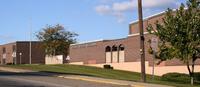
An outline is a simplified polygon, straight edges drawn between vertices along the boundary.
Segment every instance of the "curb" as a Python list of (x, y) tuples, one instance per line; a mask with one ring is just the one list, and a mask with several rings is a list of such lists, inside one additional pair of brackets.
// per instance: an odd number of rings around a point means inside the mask
[(128, 84), (115, 82), (102, 80), (97, 80), (88, 78), (74, 77), (68, 77), (62, 76), (58, 76), (56, 77), (68, 79), (79, 80), (92, 82), (101, 83), (109, 84), (118, 85), (125, 86), (138, 87), (146, 87), (143, 85), (138, 85)]
[(14, 72), (18, 73), (23, 72), (34, 72), (30, 70), (18, 69), (6, 67), (0, 67), (0, 69), (1, 71)]

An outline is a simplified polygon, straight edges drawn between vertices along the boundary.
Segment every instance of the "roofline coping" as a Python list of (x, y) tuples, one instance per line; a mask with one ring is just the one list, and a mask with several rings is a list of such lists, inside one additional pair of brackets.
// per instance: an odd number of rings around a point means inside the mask
[[(148, 16), (143, 19), (143, 21), (148, 20), (148, 19), (162, 14), (166, 12), (167, 11), (161, 11), (161, 12)], [(139, 20), (134, 20), (136, 21), (132, 21), (128, 24), (133, 24), (138, 23)]]
[[(142, 20), (144, 21), (159, 15), (166, 13), (167, 10), (163, 11), (162, 11), (152, 15), (146, 17)], [(140, 20), (134, 20), (136, 21), (132, 21), (128, 24), (134, 24), (138, 22)], [(172, 11), (176, 11), (178, 9), (172, 9)], [(185, 7), (184, 10), (188, 9), (189, 8)]]
[[(141, 33), (134, 33), (136, 34), (132, 34), (128, 35), (128, 37), (137, 36), (141, 35), (139, 34)], [(149, 32), (144, 32), (144, 34), (149, 34)]]
[(41, 41), (11, 41), (13, 42), (9, 42), (1, 44), (0, 43), (1, 46), (10, 44), (23, 43), (31, 43), (29, 42), (33, 43), (38, 42), (43, 42)]
[(104, 41), (104, 39), (99, 39), (97, 40), (87, 41), (74, 44), (71, 44), (71, 46), (84, 44), (89, 43), (97, 42), (102, 41)]
[(118, 39), (101, 39), (89, 41), (82, 42), (74, 44), (69, 45), (72, 46), (84, 44), (96, 42), (103, 41), (109, 41), (118, 40), (122, 40), (126, 38), (122, 38)]

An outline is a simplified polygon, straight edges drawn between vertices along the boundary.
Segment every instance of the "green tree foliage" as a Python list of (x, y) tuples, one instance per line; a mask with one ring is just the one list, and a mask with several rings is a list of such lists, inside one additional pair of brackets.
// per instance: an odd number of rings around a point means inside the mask
[(164, 19), (163, 17), (163, 22), (156, 22), (155, 25), (149, 25), (147, 29), (149, 32), (149, 33), (159, 37), (160, 41), (159, 42), (159, 51), (157, 54), (157, 58), (158, 58), (162, 61), (169, 60), (175, 58), (180, 60), (184, 62), (187, 66), (189, 73), (191, 77), (191, 84), (193, 84), (194, 80), (193, 82), (194, 68), (195, 62), (199, 57), (200, 51), (199, 46), (200, 48), (200, 14), (199, 3), (197, 3), (197, 0), (189, 0), (186, 5), (187, 5), (186, 9), (185, 10), (185, 5), (183, 4), (175, 11), (171, 10), (173, 9), (168, 9), (166, 12)]
[(64, 27), (58, 24), (54, 26), (47, 26), (44, 28), (36, 35), (39, 40), (43, 42), (43, 46), (45, 49), (46, 54), (50, 56), (57, 55), (68, 55), (69, 48), (70, 44), (76, 43), (76, 39), (75, 38), (78, 34), (68, 31), (66, 31)]

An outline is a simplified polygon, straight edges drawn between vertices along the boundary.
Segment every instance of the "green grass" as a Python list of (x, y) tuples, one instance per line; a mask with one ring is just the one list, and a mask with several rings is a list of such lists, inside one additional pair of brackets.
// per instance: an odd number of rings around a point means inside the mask
[[(73, 65), (7, 65), (4, 67), (18, 68), (23, 69), (27, 69), (37, 71), (50, 72), (61, 73), (73, 75), (82, 75), (98, 77), (105, 78), (114, 79), (123, 80), (134, 81), (139, 82), (140, 80), (140, 73), (126, 71), (116, 70), (105, 69), (94, 67), (85, 66)], [(200, 84), (198, 84), (194, 86), (192, 86), (188, 83), (180, 83), (167, 81), (163, 81), (162, 82), (161, 77), (157, 76), (154, 77), (154, 80), (152, 80), (152, 76), (151, 75), (147, 75), (147, 82), (150, 83), (161, 84), (165, 85), (169, 85), (179, 87), (200, 87)]]

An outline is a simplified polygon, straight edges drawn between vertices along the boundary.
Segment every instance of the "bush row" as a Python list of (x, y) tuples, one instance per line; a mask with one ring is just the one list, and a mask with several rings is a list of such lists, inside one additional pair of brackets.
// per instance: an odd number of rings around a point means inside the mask
[[(188, 74), (178, 73), (166, 73), (168, 74), (164, 74), (161, 78), (161, 80), (172, 82), (183, 83), (187, 83), (185, 84), (190, 83), (190, 76)], [(200, 72), (196, 73), (194, 75), (194, 82), (198, 84), (200, 84)]]

